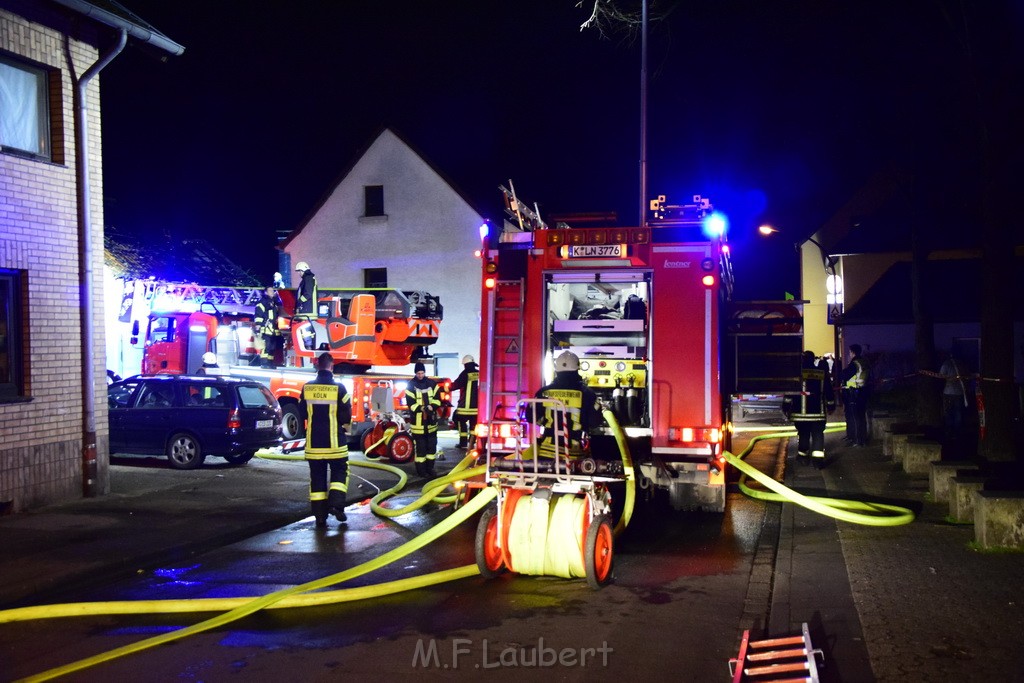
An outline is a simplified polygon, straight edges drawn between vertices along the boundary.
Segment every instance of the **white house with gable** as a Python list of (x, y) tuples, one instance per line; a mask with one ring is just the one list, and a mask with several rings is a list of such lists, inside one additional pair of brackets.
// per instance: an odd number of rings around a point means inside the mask
[(329, 193), (306, 221), (277, 246), (286, 254), (281, 267), (293, 272), (282, 274), (296, 286), (295, 264), (304, 260), (316, 275), (319, 288), (385, 287), (424, 291), (439, 296), (445, 312), (438, 341), (431, 350), (438, 359), (438, 374), (454, 378), (461, 369), (460, 358), (467, 353), (477, 357), (480, 344), (480, 262), (474, 253), (480, 246), (479, 228), (484, 219), (450, 183), (394, 132), (385, 128)]

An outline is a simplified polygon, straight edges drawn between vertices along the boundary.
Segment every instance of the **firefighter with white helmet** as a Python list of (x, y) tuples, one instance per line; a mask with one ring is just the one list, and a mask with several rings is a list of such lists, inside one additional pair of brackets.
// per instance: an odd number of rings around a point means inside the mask
[(456, 390), (460, 392), (453, 418), (459, 434), (458, 448), (463, 449), (473, 446), (473, 433), (477, 422), (478, 410), (477, 403), (478, 399), (479, 369), (473, 356), (467, 354), (461, 359), (464, 367), (450, 388), (453, 394)]
[(556, 422), (557, 407), (553, 406), (545, 407), (543, 416), (539, 416), (539, 425), (544, 429), (538, 444), (541, 456), (553, 457), (555, 450), (555, 428), (557, 423), (568, 438), (568, 443), (561, 446), (559, 451), (573, 457), (582, 455), (582, 436), (598, 424), (600, 418), (597, 406), (597, 394), (585, 385), (579, 373), (580, 362), (578, 356), (567, 350), (554, 359), (555, 376), (553, 381), (539, 390), (535, 397), (539, 399), (555, 399), (564, 404), (566, 411), (563, 422), (561, 418)]
[(301, 261), (296, 264), (295, 270), (301, 274), (301, 279), (297, 289), (296, 296), (295, 316), (310, 318), (316, 317), (317, 290), (317, 284), (315, 275), (306, 262)]
[(202, 364), (196, 374), (201, 375), (212, 374), (216, 374), (219, 367), (216, 354), (209, 350), (202, 355)]

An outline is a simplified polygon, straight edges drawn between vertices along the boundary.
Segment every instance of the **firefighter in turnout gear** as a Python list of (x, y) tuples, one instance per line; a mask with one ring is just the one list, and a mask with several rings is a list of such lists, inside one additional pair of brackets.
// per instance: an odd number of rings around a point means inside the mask
[(826, 361), (817, 362), (813, 351), (805, 351), (802, 360), (801, 378), (802, 386), (800, 395), (788, 397), (790, 419), (794, 422), (798, 435), (798, 462), (811, 462), (819, 469), (825, 464), (824, 431), (826, 424), (826, 415), (834, 410), (835, 404), (834, 393)]
[(457, 427), (459, 436), (458, 449), (471, 448), (474, 444), (474, 430), (476, 425), (478, 412), (477, 403), (478, 398), (479, 368), (472, 355), (467, 355), (462, 358), (464, 368), (451, 386), (451, 392), (459, 391), (460, 393), (453, 419)]
[(571, 457), (579, 457), (583, 451), (583, 435), (598, 424), (600, 418), (597, 407), (597, 395), (585, 385), (579, 373), (579, 358), (571, 352), (564, 352), (554, 360), (555, 377), (552, 383), (541, 388), (534, 398), (556, 399), (565, 405), (566, 411), (564, 418), (555, 415), (559, 410), (554, 406), (545, 406), (544, 415), (538, 415), (538, 424), (544, 429), (538, 444), (541, 457), (554, 457), (556, 426), (564, 433), (560, 442), (559, 453)]
[(352, 418), (350, 398), (344, 386), (335, 380), (333, 374), (333, 359), (329, 353), (322, 353), (317, 360), (317, 377), (303, 386), (301, 407), (307, 415), (305, 457), (309, 464), (310, 474), (309, 500), (318, 527), (326, 526), (327, 515), (332, 514), (341, 524), (347, 520), (344, 510), (348, 485), (348, 453), (346, 428)]
[(296, 266), (295, 270), (301, 274), (301, 279), (297, 288), (295, 314), (296, 317), (313, 318), (317, 317), (317, 283), (315, 275), (310, 269), (306, 262), (300, 261)]
[(264, 367), (275, 367), (278, 352), (282, 346), (282, 334), (277, 323), (282, 314), (282, 303), (276, 289), (272, 286), (266, 288), (261, 300), (255, 305), (254, 320), (254, 331), (262, 341), (262, 347), (260, 351), (260, 364)]
[(435, 381), (426, 377), (425, 367), (421, 362), (414, 365), (415, 377), (408, 384), (404, 395), (405, 403), (411, 414), (410, 428), (415, 446), (415, 467), (417, 475), (434, 478), (437, 444), (437, 418), (441, 405), (439, 389)]

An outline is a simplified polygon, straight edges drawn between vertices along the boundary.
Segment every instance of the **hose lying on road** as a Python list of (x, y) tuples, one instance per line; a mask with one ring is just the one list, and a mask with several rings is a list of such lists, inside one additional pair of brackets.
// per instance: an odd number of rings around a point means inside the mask
[[(738, 456), (728, 452), (724, 453), (726, 460), (743, 474), (739, 482), (739, 488), (746, 495), (756, 499), (777, 502), (793, 502), (820, 514), (853, 523), (871, 526), (898, 526), (913, 522), (915, 515), (909, 508), (881, 503), (804, 495), (784, 485), (750, 465), (743, 460), (758, 442), (768, 439), (790, 438), (796, 434), (791, 429), (754, 437), (743, 452)], [(751, 477), (772, 491), (767, 492), (750, 488), (745, 481), (747, 477)], [(826, 434), (844, 429), (845, 425), (840, 423), (827, 427)]]
[[(494, 489), (486, 488), (461, 508), (435, 526), (400, 546), (374, 559), (350, 569), (309, 582), (271, 593), (255, 599), (240, 598), (241, 604), (223, 613), (199, 623), (68, 664), (25, 679), (25, 681), (45, 681), (162, 644), (225, 625), (278, 603), (288, 597), (341, 583), (384, 566), (421, 548), (449, 531), (487, 505), (496, 495)], [(460, 576), (442, 577), (440, 581), (462, 578), (469, 570), (469, 566), (436, 574), (444, 575), (454, 571)], [(190, 601), (193, 607), (192, 611), (201, 611), (196, 604), (203, 601)], [(150, 612), (154, 610), (137, 610), (141, 612)]]

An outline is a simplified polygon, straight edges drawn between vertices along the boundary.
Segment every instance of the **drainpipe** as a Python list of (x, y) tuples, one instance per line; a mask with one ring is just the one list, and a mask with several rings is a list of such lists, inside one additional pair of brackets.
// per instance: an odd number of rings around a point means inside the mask
[(86, 90), (90, 81), (124, 49), (127, 39), (127, 31), (122, 28), (116, 45), (91, 66), (77, 81), (75, 91), (75, 149), (79, 234), (80, 299), (82, 342), (83, 425), (82, 476), (84, 497), (94, 497), (99, 494), (97, 445), (95, 408), (96, 395), (93, 286), (93, 248), (91, 210), (91, 187), (90, 183), (86, 99)]

